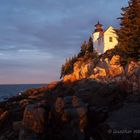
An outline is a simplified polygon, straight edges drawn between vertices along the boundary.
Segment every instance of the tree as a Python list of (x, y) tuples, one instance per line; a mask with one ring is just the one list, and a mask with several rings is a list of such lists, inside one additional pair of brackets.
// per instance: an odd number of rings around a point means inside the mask
[(81, 46), (81, 49), (79, 55), (78, 53), (78, 57), (84, 56), (86, 52), (87, 46), (87, 44), (85, 40)]
[(89, 53), (93, 52), (93, 41), (92, 37), (89, 37), (89, 39), (86, 51)]
[(60, 75), (60, 79), (64, 77), (65, 75), (70, 74), (73, 72), (74, 65), (77, 61), (81, 61), (83, 62), (88, 60), (91, 59), (93, 60), (98, 58), (98, 54), (93, 47), (93, 40), (90, 36), (88, 43), (87, 43), (85, 40), (81, 46), (81, 49), (79, 54), (78, 55), (74, 55), (74, 56), (67, 59), (66, 58), (65, 64), (62, 65)]
[(139, 60), (140, 58), (140, 0), (129, 0), (129, 3), (127, 7), (122, 8), (122, 12), (121, 15), (123, 16), (117, 19), (120, 19), (120, 28), (121, 29), (117, 30), (118, 40), (119, 43), (118, 44), (117, 49), (123, 54), (122, 57), (123, 62), (127, 63), (126, 62), (132, 59), (137, 60)]
[(65, 64), (62, 65), (60, 75), (60, 79), (65, 76), (65, 75), (70, 74), (73, 72), (73, 66), (74, 64), (77, 60), (77, 55), (74, 55), (72, 58), (66, 59)]
[(64, 71), (65, 67), (62, 63), (60, 75), (60, 80), (64, 75), (65, 74)]

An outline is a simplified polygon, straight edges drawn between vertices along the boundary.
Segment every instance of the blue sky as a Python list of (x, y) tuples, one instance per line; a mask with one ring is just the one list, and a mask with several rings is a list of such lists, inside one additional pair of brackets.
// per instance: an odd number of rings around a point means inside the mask
[(83, 41), (89, 38), (93, 31), (94, 27), (98, 20), (104, 25), (104, 29), (111, 25), (117, 28), (119, 27), (119, 21), (115, 18), (120, 17), (121, 7), (127, 5), (127, 0), (0, 0), (0, 84), (25, 83), (46, 83), (51, 81), (58, 80), (60, 76), (60, 70), (61, 66), (65, 61), (66, 57), (72, 56), (78, 52)]

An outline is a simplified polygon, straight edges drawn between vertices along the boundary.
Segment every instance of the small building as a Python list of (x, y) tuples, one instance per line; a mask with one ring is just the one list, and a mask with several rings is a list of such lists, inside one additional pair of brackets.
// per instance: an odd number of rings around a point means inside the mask
[(95, 50), (100, 54), (104, 53), (105, 52), (110, 49), (114, 48), (118, 43), (117, 36), (113, 27), (111, 26), (104, 31), (103, 29), (103, 25), (98, 22), (95, 26), (95, 29), (93, 33), (93, 42)]

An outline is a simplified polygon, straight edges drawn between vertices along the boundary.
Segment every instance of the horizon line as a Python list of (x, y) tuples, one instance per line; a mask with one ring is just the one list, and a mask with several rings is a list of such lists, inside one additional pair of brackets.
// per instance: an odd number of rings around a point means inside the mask
[(40, 84), (44, 85), (49, 84), (49, 82), (47, 83), (3, 83), (1, 84), (0, 82), (0, 85), (42, 85)]

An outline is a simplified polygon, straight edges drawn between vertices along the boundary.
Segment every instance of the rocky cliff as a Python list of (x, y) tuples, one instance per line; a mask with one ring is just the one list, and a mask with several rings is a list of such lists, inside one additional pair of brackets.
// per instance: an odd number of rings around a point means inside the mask
[(81, 59), (78, 60), (74, 65), (74, 69), (72, 74), (66, 75), (64, 76), (63, 81), (66, 82), (72, 82), (86, 78), (94, 80), (105, 83), (118, 82), (126, 82), (131, 85), (131, 87), (134, 92), (136, 91), (140, 91), (140, 61), (134, 62), (136, 61), (130, 61), (125, 67), (121, 66), (120, 61), (120, 57), (119, 55), (115, 55), (110, 59), (106, 57), (105, 58), (101, 57), (98, 59), (96, 63), (91, 59), (89, 59), (85, 61)]
[(74, 65), (74, 70), (72, 74), (66, 75), (62, 81), (54, 82), (50, 83), (47, 87), (43, 87), (38, 89), (31, 89), (20, 95), (10, 98), (6, 101), (0, 103), (0, 140), (46, 140), (44, 139), (53, 140), (122, 140), (140, 140), (140, 134), (139, 132), (140, 128), (140, 62), (136, 62), (132, 61), (123, 67), (119, 64), (120, 56), (116, 55), (110, 58), (101, 57), (95, 61), (91, 59), (79, 59)]

